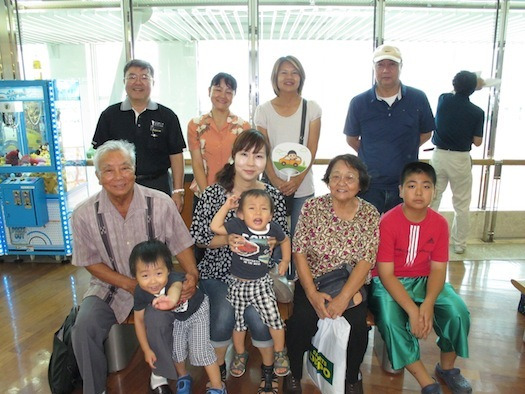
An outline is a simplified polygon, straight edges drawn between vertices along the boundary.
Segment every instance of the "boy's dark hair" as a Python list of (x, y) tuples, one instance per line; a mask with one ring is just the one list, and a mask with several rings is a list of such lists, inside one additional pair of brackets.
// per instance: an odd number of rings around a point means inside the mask
[(169, 272), (173, 271), (173, 266), (172, 255), (170, 250), (165, 243), (157, 240), (147, 240), (135, 245), (130, 255), (129, 262), (131, 274), (135, 277), (136, 275), (136, 266), (139, 261), (144, 263), (147, 266), (155, 264), (160, 260), (164, 262)]
[[(233, 145), (231, 156), (234, 161), (235, 159), (235, 155), (240, 151), (246, 151), (255, 150), (256, 153), (264, 149), (266, 156), (268, 160), (270, 153), (270, 147), (268, 141), (261, 132), (255, 129), (250, 129), (241, 133), (236, 139)], [(232, 163), (226, 163), (224, 167), (216, 174), (216, 182), (220, 185), (228, 192), (232, 191), (234, 185), (235, 169), (235, 165), (233, 161)]]
[(455, 75), (452, 82), (454, 89), (456, 93), (467, 97), (471, 95), (475, 91), (477, 84), (477, 78), (476, 74), (468, 71), (461, 71)]
[(436, 186), (436, 173), (434, 169), (430, 164), (423, 162), (412, 162), (405, 165), (402, 171), (400, 178), (400, 185), (403, 185), (407, 177), (412, 174), (426, 174), (430, 178), (433, 185)]
[(346, 163), (346, 165), (358, 171), (359, 179), (360, 194), (361, 194), (367, 191), (370, 183), (370, 177), (368, 174), (366, 166), (357, 156), (350, 154), (343, 154), (335, 157), (330, 161), (327, 168), (322, 180), (328, 185), (330, 181), (330, 176), (334, 166), (337, 162), (342, 161)]
[(141, 69), (145, 69), (148, 71), (152, 78), (154, 77), (154, 70), (152, 66), (149, 62), (143, 60), (137, 59), (133, 59), (126, 63), (123, 70), (124, 74), (124, 78), (126, 76), (126, 72), (132, 67), (137, 67)]
[(267, 191), (262, 189), (251, 189), (243, 192), (240, 197), (239, 203), (238, 210), (242, 212), (243, 208), (246, 198), (251, 197), (262, 197), (267, 199), (269, 203), (271, 212), (273, 215), (275, 208), (274, 202), (273, 200)]
[(228, 87), (233, 90), (234, 94), (236, 92), (237, 88), (237, 82), (235, 78), (231, 75), (227, 73), (223, 72), (220, 72), (213, 77), (210, 84), (210, 88), (213, 86), (219, 86), (222, 80), (223, 80), (227, 87)]

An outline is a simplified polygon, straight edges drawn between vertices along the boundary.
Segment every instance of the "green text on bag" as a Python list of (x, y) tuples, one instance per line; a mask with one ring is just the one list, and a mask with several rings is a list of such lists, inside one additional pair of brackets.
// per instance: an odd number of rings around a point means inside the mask
[(312, 346), (312, 349), (308, 353), (309, 362), (313, 365), (317, 372), (321, 374), (326, 381), (330, 384), (332, 384), (334, 371), (334, 364), (329, 360), (320, 352), (318, 352), (318, 349)]

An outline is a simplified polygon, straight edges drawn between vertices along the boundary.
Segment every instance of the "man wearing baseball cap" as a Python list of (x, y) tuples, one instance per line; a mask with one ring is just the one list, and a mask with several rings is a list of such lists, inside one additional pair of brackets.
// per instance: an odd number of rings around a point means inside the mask
[(419, 147), (430, 138), (435, 126), (434, 117), (427, 98), (422, 91), (402, 84), (399, 78), (402, 66), (402, 56), (399, 48), (388, 45), (381, 45), (374, 51), (373, 58), (375, 77), (375, 83), (372, 88), (356, 96), (351, 100), (344, 129), (348, 144), (357, 152), (359, 157), (366, 163), (371, 179), (369, 190), (361, 196), (373, 204), (382, 214), (402, 202), (398, 189), (399, 177), (405, 164), (418, 160)]

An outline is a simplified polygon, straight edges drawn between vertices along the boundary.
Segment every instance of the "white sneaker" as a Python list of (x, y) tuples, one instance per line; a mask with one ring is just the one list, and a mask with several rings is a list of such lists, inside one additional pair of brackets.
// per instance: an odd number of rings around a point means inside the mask
[(454, 249), (454, 253), (457, 254), (464, 254), (466, 250), (466, 247), (460, 246), (455, 246)]

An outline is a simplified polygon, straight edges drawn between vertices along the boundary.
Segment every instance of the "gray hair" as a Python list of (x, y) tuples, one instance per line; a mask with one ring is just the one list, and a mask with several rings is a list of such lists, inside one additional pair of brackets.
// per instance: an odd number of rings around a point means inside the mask
[(100, 173), (100, 163), (104, 155), (110, 152), (119, 151), (130, 158), (131, 164), (135, 169), (136, 162), (135, 146), (131, 143), (125, 140), (109, 140), (96, 149), (93, 161), (97, 175)]

